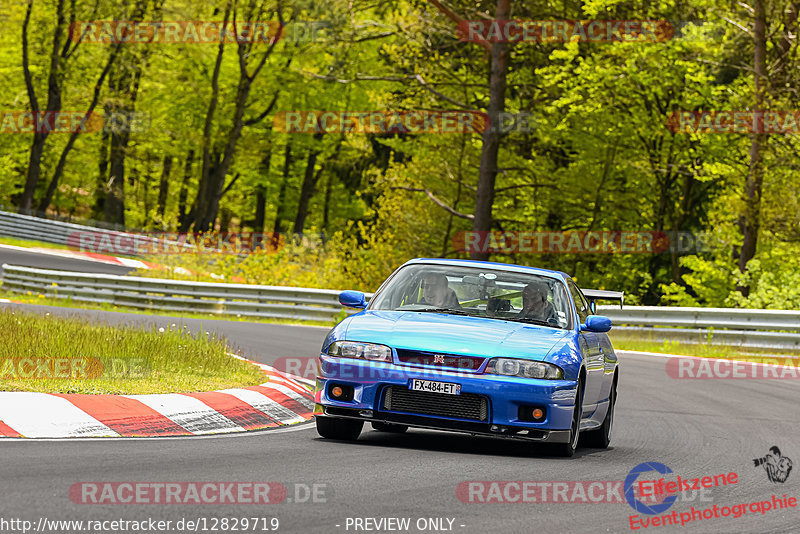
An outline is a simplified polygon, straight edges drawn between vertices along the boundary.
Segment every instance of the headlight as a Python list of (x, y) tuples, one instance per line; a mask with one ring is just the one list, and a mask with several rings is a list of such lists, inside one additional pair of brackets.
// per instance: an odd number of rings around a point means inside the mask
[(519, 359), (495, 358), (490, 361), (486, 368), (485, 373), (510, 376), (516, 376), (524, 378), (545, 379), (563, 379), (563, 370), (557, 366), (547, 363)]
[(336, 357), (362, 359), (371, 361), (392, 362), (392, 350), (387, 346), (376, 344), (342, 341), (332, 342), (328, 349), (327, 355)]

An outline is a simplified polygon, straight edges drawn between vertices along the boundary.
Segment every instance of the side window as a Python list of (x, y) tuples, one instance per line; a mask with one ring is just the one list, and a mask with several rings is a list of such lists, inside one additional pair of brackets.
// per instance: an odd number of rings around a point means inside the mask
[(587, 317), (591, 314), (589, 306), (576, 284), (570, 280), (568, 282), (568, 286), (574, 302), (581, 324), (585, 323)]
[(563, 328), (571, 328), (572, 316), (568, 315), (566, 311), (570, 309), (569, 298), (564, 290), (563, 285), (556, 283), (552, 289), (552, 293), (553, 301), (558, 319), (559, 325)]

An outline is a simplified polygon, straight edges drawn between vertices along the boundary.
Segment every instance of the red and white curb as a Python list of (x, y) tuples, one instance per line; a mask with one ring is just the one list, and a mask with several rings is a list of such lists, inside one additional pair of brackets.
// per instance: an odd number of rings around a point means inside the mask
[(27, 392), (0, 392), (0, 437), (16, 438), (135, 437), (185, 436), (239, 432), (264, 429), (305, 422), (313, 417), (314, 396), (302, 379), (298, 380), (265, 364), (257, 364), (269, 377), (269, 381), (262, 385), (209, 392), (172, 394), (126, 395), (51, 394)]

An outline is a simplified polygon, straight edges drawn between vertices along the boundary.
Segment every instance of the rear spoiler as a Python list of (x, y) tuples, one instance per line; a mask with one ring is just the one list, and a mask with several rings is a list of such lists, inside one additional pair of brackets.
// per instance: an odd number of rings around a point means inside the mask
[(623, 306), (624, 296), (623, 292), (601, 290), (581, 289), (582, 293), (589, 301), (594, 313), (596, 310), (596, 301), (600, 300), (619, 301), (620, 309)]

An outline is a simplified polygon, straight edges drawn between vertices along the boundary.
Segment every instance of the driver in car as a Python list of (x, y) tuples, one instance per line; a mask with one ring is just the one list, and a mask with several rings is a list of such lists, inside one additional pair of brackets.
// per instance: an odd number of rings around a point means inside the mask
[(449, 287), (447, 277), (441, 273), (429, 273), (424, 278), (422, 283), (423, 297), (423, 303), (431, 305), (440, 308), (460, 309), (460, 305), (454, 290)]
[(557, 323), (558, 321), (554, 307), (548, 300), (549, 288), (545, 282), (536, 281), (528, 284), (522, 291), (523, 301), (523, 307), (520, 313), (520, 317), (533, 319), (546, 322)]

